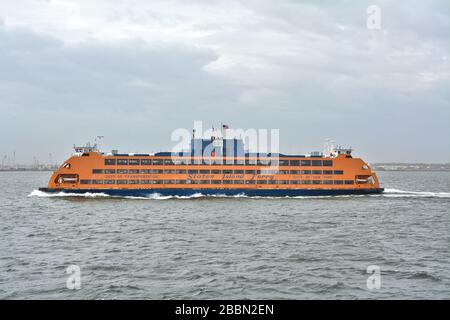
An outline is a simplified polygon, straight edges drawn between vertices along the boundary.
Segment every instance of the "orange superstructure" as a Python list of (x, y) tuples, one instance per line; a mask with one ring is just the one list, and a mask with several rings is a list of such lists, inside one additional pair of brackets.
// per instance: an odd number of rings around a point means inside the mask
[(355, 194), (369, 194), (382, 192), (377, 176), (363, 160), (352, 156), (349, 149), (336, 150), (335, 154), (310, 156), (297, 155), (282, 155), (262, 157), (249, 154), (239, 157), (196, 157), (191, 155), (181, 156), (165, 153), (152, 155), (144, 154), (108, 154), (102, 153), (94, 148), (88, 149), (78, 148), (77, 153), (66, 161), (51, 177), (47, 187), (42, 191), (101, 192), (114, 195), (126, 195), (143, 196), (153, 193), (172, 195), (190, 195), (195, 193), (232, 195), (241, 194), (264, 196), (332, 195)]

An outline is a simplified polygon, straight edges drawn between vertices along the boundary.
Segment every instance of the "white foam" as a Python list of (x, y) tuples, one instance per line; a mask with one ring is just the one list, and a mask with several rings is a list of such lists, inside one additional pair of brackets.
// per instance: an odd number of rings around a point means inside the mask
[(450, 193), (446, 192), (438, 192), (416, 191), (409, 191), (396, 189), (392, 189), (386, 188), (382, 196), (389, 197), (429, 197), (446, 198), (450, 198)]
[(27, 196), (30, 197), (80, 197), (92, 198), (101, 197), (108, 197), (110, 196), (104, 193), (88, 193), (90, 192), (80, 194), (78, 193), (71, 193), (63, 192), (53, 193), (49, 193), (38, 190), (34, 190)]
[[(96, 198), (104, 198), (108, 197), (112, 198), (116, 198), (144, 200), (157, 200), (180, 199), (218, 198), (237, 198), (260, 199), (326, 199), (347, 198), (366, 197), (367, 195), (339, 195), (317, 196), (287, 196), (283, 197), (265, 196), (249, 196), (242, 193), (235, 195), (227, 195), (223, 194), (207, 195), (201, 193), (197, 193), (187, 196), (165, 196), (158, 193), (151, 193), (146, 196), (113, 196), (103, 193), (70, 193), (66, 192), (48, 193), (38, 190), (33, 190), (27, 197), (41, 197), (45, 198), (58, 197), (73, 197)], [(429, 192), (407, 191), (403, 190), (386, 188), (383, 194), (368, 195), (373, 197), (383, 197), (400, 198), (405, 197), (428, 198), (432, 197), (441, 198), (450, 198), (450, 193), (444, 192)]]

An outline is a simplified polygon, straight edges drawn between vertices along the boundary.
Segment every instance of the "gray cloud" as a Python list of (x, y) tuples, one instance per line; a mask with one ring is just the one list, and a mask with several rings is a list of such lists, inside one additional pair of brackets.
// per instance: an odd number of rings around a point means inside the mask
[(418, 2), (378, 1), (382, 11), (382, 31), (367, 30), (365, 23), (368, 2), (328, 1), (318, 4), (312, 1), (217, 1), (194, 1), (188, 6), (180, 2), (153, 3), (150, 9), (145, 2), (93, 5), (89, 2), (81, 2), (82, 16), (74, 20), (75, 27), (61, 22), (51, 26), (40, 22), (44, 16), (50, 17), (55, 13), (51, 10), (24, 12), (13, 6), (4, 9), (4, 22), (0, 24), (0, 107), (4, 125), (0, 129), (0, 141), (4, 152), (18, 151), (21, 161), (28, 161), (34, 154), (44, 160), (50, 151), (61, 160), (69, 153), (71, 144), (84, 142), (99, 134), (106, 135), (105, 148), (118, 147), (124, 151), (154, 151), (171, 148), (170, 132), (177, 127), (191, 127), (193, 120), (203, 120), (208, 124), (226, 122), (235, 127), (281, 128), (282, 152), (304, 152), (320, 148), (325, 138), (331, 137), (343, 144), (351, 144), (357, 148), (357, 153), (372, 161), (450, 161), (450, 148), (443, 147), (450, 132), (449, 60), (450, 13), (448, 1)]

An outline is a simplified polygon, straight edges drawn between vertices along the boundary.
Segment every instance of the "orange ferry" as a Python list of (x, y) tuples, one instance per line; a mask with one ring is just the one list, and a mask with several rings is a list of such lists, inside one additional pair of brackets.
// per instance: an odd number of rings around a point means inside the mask
[[(209, 195), (235, 195), (284, 197), (289, 196), (316, 196), (377, 194), (383, 192), (377, 177), (368, 164), (361, 159), (352, 157), (352, 149), (338, 148), (331, 149), (329, 154), (313, 153), (309, 155), (259, 154), (244, 153), (243, 143), (242, 139), (223, 139), (218, 148), (214, 138), (208, 139), (197, 139), (193, 137), (191, 141), (191, 150), (187, 153), (160, 152), (155, 154), (120, 154), (115, 151), (108, 153), (100, 152), (96, 146), (75, 147), (75, 154), (62, 164), (60, 168), (52, 174), (47, 187), (39, 190), (47, 192), (86, 193), (102, 193), (114, 196), (127, 196), (146, 197), (152, 194), (159, 194), (165, 196), (188, 196), (196, 194)], [(208, 157), (204, 157), (204, 152), (208, 147), (211, 151)]]

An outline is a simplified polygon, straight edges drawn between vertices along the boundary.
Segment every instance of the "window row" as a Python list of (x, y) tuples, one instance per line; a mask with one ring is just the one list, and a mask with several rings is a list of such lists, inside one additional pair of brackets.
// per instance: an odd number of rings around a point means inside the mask
[[(276, 159), (268, 160), (245, 160), (235, 159), (230, 163), (225, 160), (223, 164), (240, 165), (269, 165), (276, 166), (274, 165), (283, 166), (314, 166), (323, 167), (321, 166), (329, 167), (333, 167), (333, 160), (274, 160)], [(204, 160), (198, 163), (193, 160), (185, 159), (171, 160), (173, 159), (105, 159), (105, 165), (180, 165), (189, 164), (193, 165), (200, 164), (204, 164), (208, 165), (215, 164), (221, 164), (220, 162), (218, 163), (211, 162), (210, 160)]]
[(354, 180), (80, 180), (80, 184), (93, 184), (97, 185), (104, 184), (273, 184), (277, 185), (282, 184), (292, 184), (319, 185), (323, 184), (328, 185), (350, 185), (354, 184)]
[(318, 175), (343, 175), (343, 170), (263, 170), (211, 170), (203, 169), (199, 170), (195, 169), (149, 169), (93, 169), (92, 172), (94, 174), (163, 174), (230, 174), (258, 174), (263, 175), (286, 174)]

